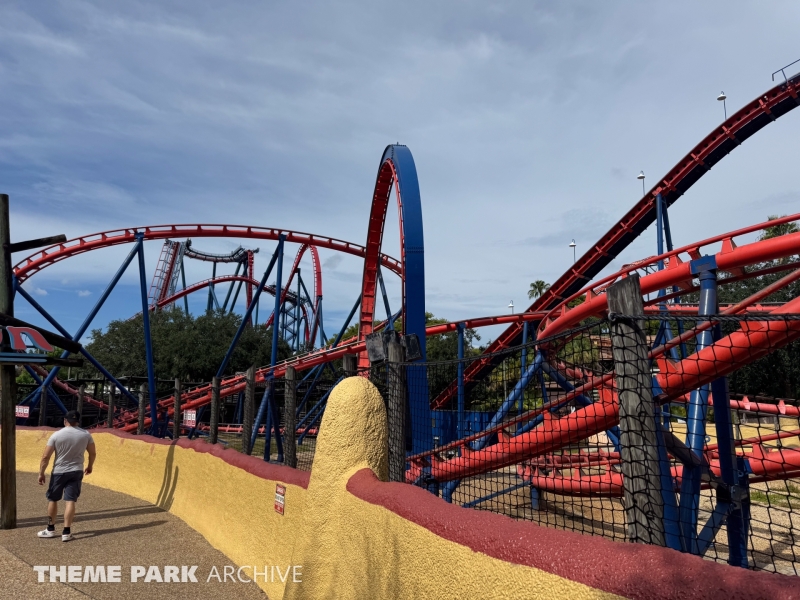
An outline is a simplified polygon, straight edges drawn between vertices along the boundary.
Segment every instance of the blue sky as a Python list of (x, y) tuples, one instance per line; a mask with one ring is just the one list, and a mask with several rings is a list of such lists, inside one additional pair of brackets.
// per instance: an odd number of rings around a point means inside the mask
[[(570, 239), (582, 253), (640, 197), (639, 170), (652, 182), (664, 174), (722, 120), (722, 106), (714, 99), (724, 89), (730, 113), (771, 86), (770, 73), (800, 57), (796, 33), (800, 5), (792, 2), (460, 2), (456, 3), (406, 2), (46, 2), (5, 0), (0, 11), (0, 190), (11, 195), (13, 240), (65, 232), (70, 237), (122, 227), (189, 222), (252, 224), (314, 232), (363, 244), (377, 164), (386, 143), (406, 143), (414, 154), (421, 184), (426, 240), (427, 304), (432, 313), (452, 320), (506, 312), (509, 300), (524, 306), (529, 281), (554, 281), (571, 263)], [(675, 244), (683, 244), (798, 209), (800, 198), (795, 169), (800, 110), (767, 127), (717, 166), (672, 208)], [(71, 330), (77, 328), (128, 251), (123, 247), (85, 255), (56, 265), (33, 277), (25, 286)], [(361, 261), (323, 251), (326, 329), (337, 329), (359, 292)], [(96, 319), (96, 327), (140, 310), (136, 272), (132, 268)], [(652, 228), (621, 256), (614, 266), (656, 253)], [(389, 214), (384, 251), (398, 256), (396, 215)], [(221, 252), (237, 247), (239, 240), (198, 240), (197, 248)], [(161, 244), (155, 242), (146, 245), (149, 282)], [(210, 276), (208, 264), (190, 266), (190, 281)], [(263, 270), (272, 248), (262, 243), (256, 270)], [(34, 313), (20, 301), (16, 314), (36, 321)], [(388, 278), (394, 306), (398, 303), (399, 284)], [(201, 311), (206, 297), (198, 295), (192, 306)]]

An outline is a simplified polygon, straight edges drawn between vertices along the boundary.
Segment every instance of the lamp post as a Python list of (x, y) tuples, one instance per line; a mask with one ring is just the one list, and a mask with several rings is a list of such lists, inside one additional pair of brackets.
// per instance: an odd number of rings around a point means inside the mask
[(721, 92), (717, 98), (718, 101), (722, 101), (723, 103), (724, 112), (725, 120), (727, 120), (726, 99), (727, 97), (724, 92)]
[(637, 175), (637, 179), (641, 180), (642, 184), (642, 188), (643, 192), (642, 193), (644, 198), (645, 192), (645, 175), (643, 171), (642, 172), (641, 170), (639, 175)]
[(507, 307), (510, 309), (512, 316), (514, 313), (514, 304), (512, 299)]
[(576, 260), (576, 248), (577, 244), (573, 238), (571, 242), (569, 245), (570, 249), (571, 247), (573, 251), (573, 264), (575, 264)]

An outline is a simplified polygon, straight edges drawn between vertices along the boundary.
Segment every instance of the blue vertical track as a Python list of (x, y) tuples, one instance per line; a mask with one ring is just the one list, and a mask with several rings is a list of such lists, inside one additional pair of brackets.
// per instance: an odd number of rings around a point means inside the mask
[(147, 295), (148, 291), (147, 287), (143, 246), (144, 233), (137, 233), (136, 237), (138, 242), (138, 260), (143, 321), (146, 358), (148, 378), (148, 389), (150, 397), (151, 433), (157, 437), (159, 434), (158, 423), (156, 387), (153, 359), (152, 344), (149, 315), (149, 308)]
[[(410, 149), (401, 145), (389, 145), (385, 151), (380, 164), (392, 160), (402, 200), (401, 209), (405, 284), (404, 289), (404, 317), (403, 326), (405, 334), (414, 334), (418, 337), (422, 360), (426, 360), (425, 274), (424, 255), (424, 239), (421, 198), (416, 167)], [(433, 448), (433, 437), (426, 367), (407, 368), (408, 396), (412, 427), (412, 452), (418, 453)]]

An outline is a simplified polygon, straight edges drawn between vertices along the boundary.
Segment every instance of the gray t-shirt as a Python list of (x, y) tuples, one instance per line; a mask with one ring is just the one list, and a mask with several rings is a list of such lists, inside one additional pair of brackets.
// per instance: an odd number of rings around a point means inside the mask
[(46, 444), (55, 448), (55, 461), (52, 473), (63, 473), (73, 471), (82, 471), (84, 463), (84, 454), (88, 445), (94, 443), (92, 436), (88, 431), (74, 426), (63, 428), (53, 434)]

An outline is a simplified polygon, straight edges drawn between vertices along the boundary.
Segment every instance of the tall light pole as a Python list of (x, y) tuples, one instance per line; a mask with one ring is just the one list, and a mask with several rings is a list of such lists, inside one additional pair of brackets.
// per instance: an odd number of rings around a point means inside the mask
[(507, 307), (510, 309), (512, 316), (514, 313), (514, 304), (512, 299)]
[(573, 264), (575, 264), (576, 260), (576, 247), (577, 245), (574, 239), (572, 239), (571, 244), (570, 242), (569, 247), (573, 249)]
[(727, 97), (724, 92), (721, 92), (717, 98), (718, 101), (722, 101), (723, 103), (724, 112), (725, 120), (727, 120), (726, 99)]
[(644, 198), (645, 192), (645, 175), (643, 171), (642, 172), (641, 170), (639, 175), (637, 175), (637, 179), (641, 180), (642, 184), (642, 192)]

